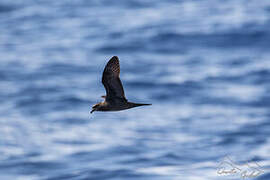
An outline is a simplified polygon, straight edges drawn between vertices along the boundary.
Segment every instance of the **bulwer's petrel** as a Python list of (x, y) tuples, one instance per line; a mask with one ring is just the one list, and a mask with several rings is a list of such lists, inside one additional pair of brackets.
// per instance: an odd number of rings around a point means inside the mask
[(129, 102), (125, 97), (124, 90), (119, 76), (120, 72), (120, 69), (119, 60), (117, 56), (113, 56), (109, 61), (106, 66), (103, 72), (102, 81), (103, 84), (106, 90), (106, 96), (102, 96), (105, 100), (102, 102), (98, 103), (93, 106), (92, 107), (91, 114), (95, 111), (118, 111), (132, 108), (140, 106), (150, 105), (152, 104), (145, 104)]

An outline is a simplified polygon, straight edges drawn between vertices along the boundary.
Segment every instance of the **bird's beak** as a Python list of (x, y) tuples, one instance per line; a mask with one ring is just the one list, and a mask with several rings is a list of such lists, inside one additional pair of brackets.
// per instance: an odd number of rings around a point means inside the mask
[(94, 108), (93, 107), (90, 113), (92, 113), (97, 110)]

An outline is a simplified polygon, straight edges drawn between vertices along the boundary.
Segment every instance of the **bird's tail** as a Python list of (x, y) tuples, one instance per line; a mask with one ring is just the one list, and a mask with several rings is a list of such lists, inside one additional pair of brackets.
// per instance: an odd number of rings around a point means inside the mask
[(129, 104), (131, 107), (135, 107), (142, 106), (152, 105), (152, 104), (138, 103), (129, 102)]

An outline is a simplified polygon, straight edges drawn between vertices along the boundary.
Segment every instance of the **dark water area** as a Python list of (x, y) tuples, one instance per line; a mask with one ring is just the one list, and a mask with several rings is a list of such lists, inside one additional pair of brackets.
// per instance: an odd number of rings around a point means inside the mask
[[(0, 180), (7, 180), (127, 180), (192, 180), (241, 179), (241, 174), (221, 176), (217, 170), (224, 158), (229, 157), (237, 164), (256, 163), (262, 167), (263, 174), (250, 179), (263, 180), (270, 179), (270, 58), (270, 0), (228, 0), (224, 1), (210, 0), (193, 1), (183, 0), (160, 1), (146, 0), (117, 1), (99, 0), (58, 1), (48, 0), (0, 0)], [(131, 101), (154, 104), (151, 106), (136, 108), (125, 111), (89, 114), (92, 105), (103, 100), (100, 96), (106, 94), (101, 82), (102, 71), (108, 60), (116, 54), (120, 59), (121, 77), (127, 99)]]

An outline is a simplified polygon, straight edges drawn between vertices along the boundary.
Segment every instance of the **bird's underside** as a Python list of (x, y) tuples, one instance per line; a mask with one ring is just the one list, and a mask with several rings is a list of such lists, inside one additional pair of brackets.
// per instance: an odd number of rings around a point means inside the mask
[(91, 113), (95, 111), (118, 111), (128, 109), (135, 107), (147, 105), (152, 105), (150, 104), (145, 104), (129, 102), (125, 97), (124, 90), (119, 76), (120, 72), (120, 68), (119, 61), (117, 56), (113, 56), (109, 61), (105, 67), (104, 72), (103, 70), (102, 82), (105, 88), (106, 92), (106, 96), (100, 96), (106, 100), (104, 101), (94, 105), (92, 109)]
[(118, 111), (128, 109), (135, 107), (146, 105), (151, 105), (149, 104), (144, 104), (129, 102), (128, 101), (115, 103), (114, 104), (106, 102), (107, 101), (102, 102), (101, 105), (102, 105), (98, 111)]

